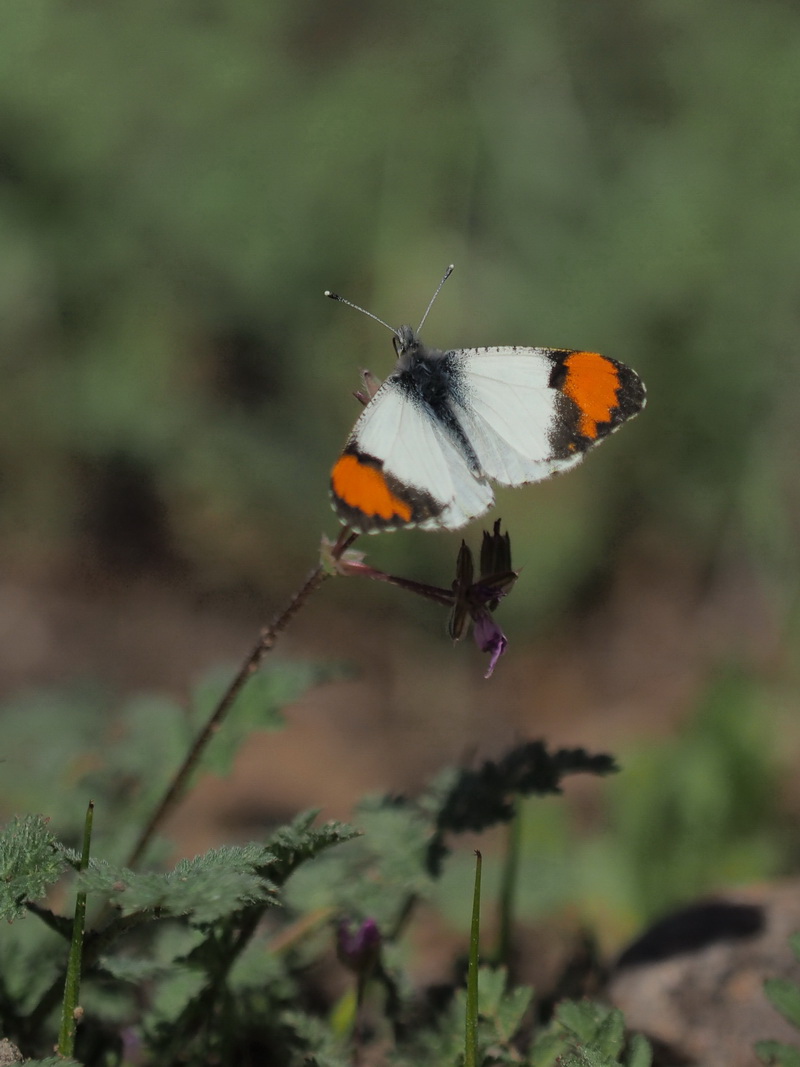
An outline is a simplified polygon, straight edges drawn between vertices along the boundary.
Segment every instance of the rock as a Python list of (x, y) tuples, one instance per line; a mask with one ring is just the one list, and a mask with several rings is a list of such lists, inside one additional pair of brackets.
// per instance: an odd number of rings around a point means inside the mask
[(788, 944), (789, 937), (800, 929), (800, 885), (784, 885), (731, 893), (691, 905), (658, 922), (621, 954), (612, 971), (608, 994), (612, 1003), (624, 1012), (628, 1028), (648, 1035), (663, 1052), (663, 1062), (700, 1064), (704, 1067), (754, 1067), (761, 1064), (752, 1047), (757, 1040), (772, 1039), (800, 1046), (800, 1034), (769, 1003), (762, 988), (766, 978), (788, 978), (800, 984), (800, 964)]

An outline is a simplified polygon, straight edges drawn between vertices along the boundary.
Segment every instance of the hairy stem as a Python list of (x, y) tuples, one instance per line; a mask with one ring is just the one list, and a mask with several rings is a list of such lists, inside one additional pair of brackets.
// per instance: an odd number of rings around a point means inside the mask
[[(311, 596), (333, 572), (320, 562), (310, 573), (301, 587), (291, 598), (284, 610), (267, 626), (263, 628), (255, 645), (245, 659), (203, 727), (199, 732), (144, 829), (127, 861), (127, 866), (135, 867), (142, 857), (155, 834), (186, 792), (191, 775), (212, 738), (222, 725), (237, 697), (250, 677), (257, 672), (266, 654), (271, 651), (280, 635)], [(345, 526), (331, 552), (331, 558), (337, 562), (358, 536)]]
[(361, 562), (353, 562), (342, 565), (342, 573), (351, 576), (358, 576), (395, 585), (447, 607), (452, 607), (456, 596), (452, 590), (448, 590), (407, 579), (387, 574)]

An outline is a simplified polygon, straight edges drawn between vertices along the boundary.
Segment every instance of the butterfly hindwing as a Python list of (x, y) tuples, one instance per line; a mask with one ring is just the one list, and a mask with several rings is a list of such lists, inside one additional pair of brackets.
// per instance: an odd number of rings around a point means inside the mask
[(334, 507), (341, 519), (355, 530), (366, 533), (411, 526), (454, 529), (483, 514), (494, 502), (492, 490), (484, 478), (473, 473), (453, 439), (424, 406), (412, 402), (391, 376), (381, 387), (362, 413), (331, 476), (331, 490)]

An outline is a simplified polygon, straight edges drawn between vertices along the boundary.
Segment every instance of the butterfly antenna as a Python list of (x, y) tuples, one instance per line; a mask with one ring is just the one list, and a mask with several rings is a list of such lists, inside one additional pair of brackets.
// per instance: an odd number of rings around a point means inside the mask
[(374, 314), (346, 299), (334, 292), (327, 290), (323, 292), (325, 296), (331, 299), (342, 303), (364, 314), (389, 329), (393, 334), (398, 335), (397, 329), (391, 326)]
[(416, 332), (419, 334), (437, 297), (442, 287), (454, 270), (454, 265), (450, 264), (446, 270), (430, 301), (428, 306), (421, 320)]

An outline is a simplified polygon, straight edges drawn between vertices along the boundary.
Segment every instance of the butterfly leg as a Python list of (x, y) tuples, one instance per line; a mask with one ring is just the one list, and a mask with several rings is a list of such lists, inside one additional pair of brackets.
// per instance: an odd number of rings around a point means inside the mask
[(368, 370), (363, 370), (361, 373), (364, 388), (354, 391), (354, 397), (365, 406), (370, 402), (377, 392), (381, 385), (381, 381)]

